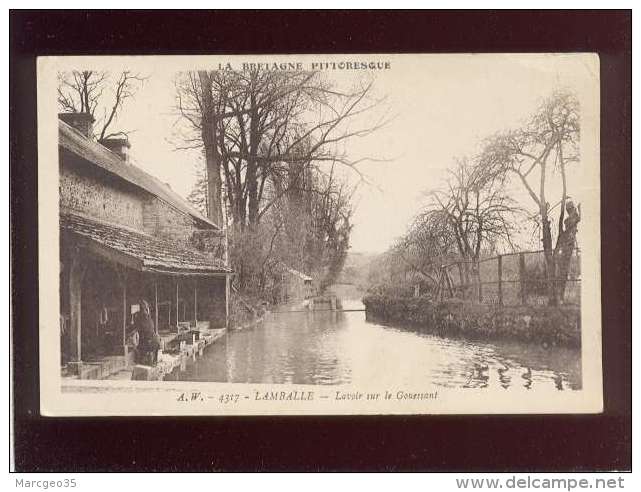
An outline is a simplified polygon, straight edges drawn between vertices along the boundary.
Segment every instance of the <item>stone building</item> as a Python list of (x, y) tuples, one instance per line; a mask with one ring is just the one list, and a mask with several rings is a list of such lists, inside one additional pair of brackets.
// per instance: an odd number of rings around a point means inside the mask
[(285, 284), (285, 298), (293, 300), (308, 299), (314, 295), (315, 291), (312, 277), (301, 272), (291, 268), (287, 268), (284, 275), (285, 279), (284, 286)]
[(177, 334), (183, 330), (195, 331), (227, 327), (230, 271), (225, 262), (225, 241), (221, 227), (202, 215), (165, 184), (131, 163), (128, 156), (129, 144), (126, 139), (108, 139), (101, 144), (91, 138), (91, 116), (83, 113), (59, 114), (60, 287), (61, 338), (63, 371), (83, 377), (96, 377), (132, 363), (132, 342), (129, 337), (133, 315), (139, 308), (139, 299), (146, 299), (151, 306), (151, 314), (160, 335)]
[(272, 288), (272, 302), (276, 304), (300, 301), (309, 299), (317, 294), (313, 278), (284, 264), (280, 264), (274, 276)]

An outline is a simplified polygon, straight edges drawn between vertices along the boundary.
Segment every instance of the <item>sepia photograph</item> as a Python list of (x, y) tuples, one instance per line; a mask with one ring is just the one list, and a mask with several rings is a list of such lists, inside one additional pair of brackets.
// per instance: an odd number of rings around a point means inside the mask
[(40, 365), (42, 413), (52, 415), (225, 414), (507, 413), (598, 412), (602, 410), (600, 296), (599, 112), (599, 58), (592, 54), (333, 55), (261, 56), (39, 57), (38, 64), (39, 197), (40, 231)]

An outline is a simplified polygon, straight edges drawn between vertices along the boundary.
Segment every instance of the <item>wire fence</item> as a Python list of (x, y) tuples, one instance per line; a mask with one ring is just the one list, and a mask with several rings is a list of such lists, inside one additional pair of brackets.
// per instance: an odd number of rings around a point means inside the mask
[(483, 259), (477, 263), (467, 262), (456, 262), (442, 267), (439, 289), (440, 298), (455, 298), (476, 301), (487, 304), (510, 305), (544, 305), (548, 303), (550, 287), (554, 283), (559, 303), (580, 305), (581, 280), (580, 275), (580, 251), (576, 248), (569, 259), (567, 278), (560, 278), (547, 279), (547, 266), (543, 251), (511, 253)]

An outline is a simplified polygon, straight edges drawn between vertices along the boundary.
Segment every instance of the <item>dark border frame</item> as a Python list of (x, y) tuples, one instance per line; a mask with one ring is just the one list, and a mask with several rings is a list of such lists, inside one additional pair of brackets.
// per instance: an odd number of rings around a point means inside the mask
[[(10, 167), (11, 267), (14, 397), (15, 465), (17, 471), (319, 471), (566, 471), (631, 469), (631, 66), (631, 11), (225, 11), (75, 11), (14, 11), (10, 12)], [(599, 52), (601, 63), (601, 194), (604, 399), (605, 407), (602, 415), (277, 417), (81, 418), (47, 418), (39, 416), (38, 351), (37, 139), (35, 56), (41, 55), (269, 53), (518, 52)]]

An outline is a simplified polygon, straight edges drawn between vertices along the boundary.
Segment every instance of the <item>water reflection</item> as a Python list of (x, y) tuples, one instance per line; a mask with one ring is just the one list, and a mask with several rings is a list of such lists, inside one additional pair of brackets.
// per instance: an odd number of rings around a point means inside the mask
[(581, 388), (580, 350), (544, 347), (514, 342), (500, 342), (486, 343), (461, 339), (443, 338), (420, 331), (384, 325), (380, 323), (366, 321), (364, 312), (320, 312), (304, 313), (288, 312), (270, 315), (262, 324), (240, 331), (232, 331), (206, 351), (203, 357), (188, 365), (186, 371), (172, 374), (171, 379), (244, 383), (334, 384), (360, 384), (375, 381), (380, 384), (433, 384), (453, 388), (495, 388), (503, 390), (518, 386), (528, 389), (546, 387), (559, 390)]
[(532, 372), (530, 368), (528, 368), (530, 367), (526, 368), (526, 372), (520, 377), (525, 380), (524, 387), (527, 389), (531, 389), (532, 385)]
[(510, 385), (511, 381), (511, 377), (509, 373), (509, 366), (503, 364), (502, 367), (497, 368), (497, 372), (499, 381), (502, 388), (507, 389)]

